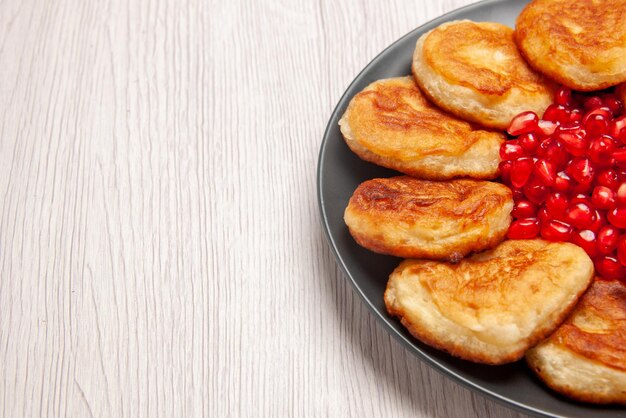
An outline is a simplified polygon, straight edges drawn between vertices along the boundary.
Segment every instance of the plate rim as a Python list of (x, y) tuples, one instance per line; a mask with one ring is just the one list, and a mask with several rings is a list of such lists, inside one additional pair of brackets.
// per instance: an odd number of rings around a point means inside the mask
[(486, 388), (460, 375), (418, 348), (408, 338), (397, 331), (390, 323), (391, 319), (381, 314), (367, 297), (349, 270), (331, 234), (323, 195), (322, 170), (326, 148), (330, 132), (338, 120), (339, 112), (347, 99), (348, 93), (369, 69), (384, 58), (386, 54), (398, 44), (429, 26), (435, 27), (449, 20), (451, 15), (464, 12), (474, 8), (487, 7), (502, 3), (515, 3), (515, 0), (482, 0), (449, 11), (411, 30), (390, 44), (367, 63), (348, 85), (334, 107), (324, 131), (319, 151), (316, 178), (318, 209), (325, 237), (337, 264), (363, 302), (379, 324), (384, 325), (385, 330), (421, 361), (445, 377), (449, 378), (476, 393), (509, 408), (528, 414), (540, 417), (565, 417), (561, 415), (551, 414), (544, 410), (519, 402)]

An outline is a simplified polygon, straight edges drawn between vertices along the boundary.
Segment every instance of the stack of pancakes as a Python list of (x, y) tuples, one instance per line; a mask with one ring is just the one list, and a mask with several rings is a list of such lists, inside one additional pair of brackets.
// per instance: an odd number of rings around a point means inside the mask
[(617, 86), (616, 95), (626, 100), (626, 0), (533, 0), (518, 17), (515, 30), (500, 24), (459, 21), (445, 23), (419, 38), (413, 55), (412, 76), (375, 81), (352, 99), (339, 124), (347, 145), (362, 159), (401, 172), (403, 176), (365, 181), (355, 190), (343, 216), (352, 236), (362, 246), (376, 252), (406, 258), (390, 275), (385, 294), (386, 307), (416, 338), (460, 358), (487, 364), (501, 364), (525, 358), (530, 366), (550, 387), (575, 399), (591, 402), (626, 404), (626, 288), (621, 281), (598, 279), (588, 255), (576, 245), (535, 240), (505, 240), (513, 206), (512, 192), (504, 185), (489, 180), (498, 179), (499, 147), (506, 139), (505, 130), (514, 116), (527, 110), (542, 115), (559, 85), (587, 92)]

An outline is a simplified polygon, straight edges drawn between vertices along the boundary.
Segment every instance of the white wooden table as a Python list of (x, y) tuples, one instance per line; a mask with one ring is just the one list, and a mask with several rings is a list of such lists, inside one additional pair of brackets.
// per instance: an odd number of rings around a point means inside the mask
[(471, 0), (381, 1), (156, 1), (5, 0), (0, 3), (0, 411), (1, 417), (125, 417), (266, 416), (515, 417), (520, 415), (468, 391), (430, 369), (402, 347), (373, 318), (336, 267), (320, 228), (315, 186), (316, 164), (323, 131), (335, 103), (354, 76), (382, 49), (413, 28)]

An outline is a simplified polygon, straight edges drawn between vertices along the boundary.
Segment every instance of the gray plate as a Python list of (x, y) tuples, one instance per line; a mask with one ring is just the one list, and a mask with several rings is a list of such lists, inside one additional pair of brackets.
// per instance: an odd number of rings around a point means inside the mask
[(544, 416), (597, 417), (625, 417), (626, 411), (621, 407), (596, 407), (572, 402), (552, 392), (536, 379), (522, 361), (504, 366), (485, 366), (460, 360), (425, 345), (415, 339), (395, 320), (389, 317), (384, 309), (383, 294), (388, 276), (401, 260), (396, 258), (375, 254), (358, 246), (351, 237), (343, 221), (343, 212), (352, 193), (361, 182), (376, 177), (389, 177), (398, 173), (364, 162), (351, 152), (344, 142), (338, 127), (338, 121), (353, 96), (372, 82), (380, 79), (410, 74), (410, 62), (416, 40), (422, 34), (447, 21), (461, 19), (499, 22), (513, 27), (516, 17), (527, 2), (523, 0), (488, 0), (456, 10), (430, 22), (409, 33), (382, 52), (360, 73), (348, 88), (334, 110), (327, 127), (320, 152), (318, 170), (318, 197), (323, 225), (331, 248), (340, 266), (366, 304), (387, 330), (419, 358), (447, 376), (475, 391), (523, 412)]

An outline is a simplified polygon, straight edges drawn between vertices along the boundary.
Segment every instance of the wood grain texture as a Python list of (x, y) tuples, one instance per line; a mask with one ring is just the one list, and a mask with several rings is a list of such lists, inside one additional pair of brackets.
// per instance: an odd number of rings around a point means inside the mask
[(323, 130), (334, 105), (353, 77), (384, 47), (418, 25), (471, 1), (350, 1), (342, 2), (157, 0), (153, 1), (7, 0), (0, 2), (0, 381), (0, 416), (6, 417), (379, 416), (410, 417), (518, 417), (516, 413), (473, 394), (430, 369), (393, 340), (371, 316), (337, 268), (321, 232), (316, 200), (315, 169)]

